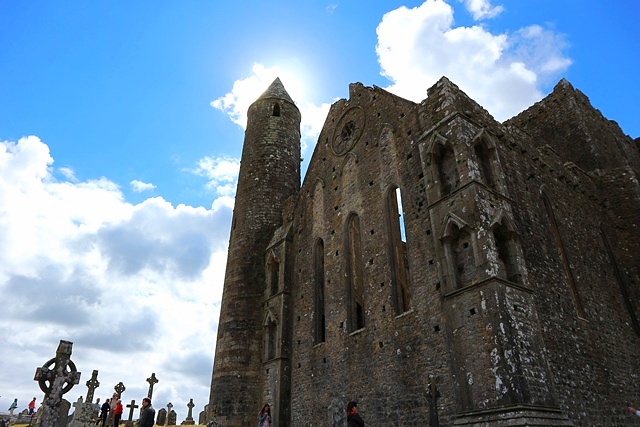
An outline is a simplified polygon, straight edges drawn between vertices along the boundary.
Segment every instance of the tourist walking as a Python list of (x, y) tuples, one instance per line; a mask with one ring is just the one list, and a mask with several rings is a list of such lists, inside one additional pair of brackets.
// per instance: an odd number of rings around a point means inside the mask
[(18, 407), (18, 400), (16, 397), (8, 409), (10, 416), (11, 416), (15, 415), (13, 414), (14, 410)]
[(110, 400), (106, 399), (105, 403), (101, 406), (100, 416), (101, 420), (101, 426), (103, 427), (107, 427), (107, 419), (111, 408), (110, 407)]
[(123, 411), (123, 406), (120, 399), (118, 399), (116, 403), (116, 405), (113, 412), (114, 417), (114, 421), (113, 425), (114, 427), (118, 427), (120, 422)]
[(138, 427), (153, 427), (155, 420), (155, 409), (151, 406), (151, 401), (148, 397), (142, 398), (142, 408), (138, 424)]
[(33, 397), (32, 401), (28, 404), (28, 413), (31, 417), (35, 413), (36, 399), (36, 397)]
[(358, 409), (356, 401), (350, 401), (347, 405), (347, 427), (363, 427), (365, 426), (364, 422), (358, 413)]
[(270, 427), (271, 425), (271, 419), (270, 408), (269, 404), (265, 403), (259, 414), (259, 418), (258, 427)]

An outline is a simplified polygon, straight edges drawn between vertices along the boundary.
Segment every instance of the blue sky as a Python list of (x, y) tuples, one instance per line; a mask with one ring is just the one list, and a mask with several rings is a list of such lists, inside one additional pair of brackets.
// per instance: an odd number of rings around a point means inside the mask
[(83, 374), (80, 385), (67, 395), (72, 401), (87, 391), (84, 384), (93, 369), (100, 369), (98, 396), (106, 396), (119, 380), (127, 385), (126, 400), (146, 395), (146, 378), (154, 371), (161, 381), (156, 387), (159, 407), (172, 400), (182, 421), (189, 398), (194, 398), (198, 412), (207, 401), (230, 221), (246, 108), (278, 75), (303, 113), (303, 156), (307, 164), (330, 103), (348, 96), (349, 82), (377, 85), (418, 103), (439, 77), (446, 75), (502, 122), (548, 94), (562, 77), (589, 96), (592, 104), (633, 138), (640, 137), (638, 71), (640, 67), (640, 4), (635, 0), (491, 1), (487, 0), (367, 1), (160, 1), (148, 2), (0, 1), (0, 291), (5, 304), (0, 316), (0, 411), (16, 396), (24, 407), (32, 396), (42, 396), (32, 378), (37, 366), (53, 356), (59, 339), (74, 341), (74, 360)]

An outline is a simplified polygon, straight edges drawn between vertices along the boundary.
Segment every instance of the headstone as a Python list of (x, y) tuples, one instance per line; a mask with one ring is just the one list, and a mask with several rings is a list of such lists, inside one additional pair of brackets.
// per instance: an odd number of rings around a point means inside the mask
[(60, 409), (58, 423), (57, 427), (67, 427), (69, 422), (69, 411), (71, 407), (71, 406), (70, 402), (63, 398), (60, 407)]
[[(72, 349), (72, 342), (61, 340), (56, 353), (56, 357), (48, 361), (41, 367), (36, 370), (34, 380), (38, 382), (41, 389), (45, 394), (42, 406), (42, 412), (35, 424), (38, 427), (66, 427), (68, 410), (70, 406), (69, 402), (63, 400), (63, 394), (67, 393), (74, 385), (79, 383), (81, 373), (77, 371), (75, 364), (70, 360)], [(64, 411), (64, 417), (60, 416)], [(62, 405), (65, 401), (66, 405)], [(64, 410), (66, 406), (66, 413)]]
[(92, 403), (95, 389), (99, 387), (100, 383), (97, 379), (98, 374), (98, 370), (93, 370), (91, 379), (86, 382), (86, 385), (88, 389), (85, 401), (88, 404)]
[(157, 414), (156, 424), (160, 426), (164, 426), (166, 422), (167, 414), (167, 410), (163, 408), (160, 408)]
[(206, 423), (206, 404), (205, 406), (205, 410), (201, 411), (199, 414), (198, 426), (199, 425), (205, 425)]
[(153, 389), (155, 384), (158, 383), (158, 379), (155, 377), (155, 373), (152, 373), (150, 377), (145, 380), (149, 383), (149, 388), (147, 397), (151, 400), (152, 399)]
[(337, 399), (333, 399), (331, 403), (328, 408), (328, 425), (332, 427), (346, 427), (346, 415), (345, 404), (341, 400)]
[(131, 403), (126, 405), (127, 408), (130, 408), (129, 416), (127, 421), (125, 425), (127, 427), (133, 427), (133, 413), (135, 409), (139, 407), (140, 406), (135, 404), (135, 400), (131, 400)]
[(172, 411), (173, 405), (170, 401), (167, 405), (167, 423), (164, 424), (167, 425), (168, 425), (168, 414)]
[(69, 424), (69, 427), (95, 427), (95, 407), (93, 403), (89, 402), (83, 402), (82, 397), (79, 397), (78, 401), (72, 404), (75, 408), (72, 420)]
[(192, 416), (192, 410), (195, 405), (192, 398), (191, 398), (188, 404), (187, 403), (188, 410), (188, 414), (186, 418), (181, 424), (182, 425), (193, 425), (195, 424), (194, 420)]
[(167, 425), (176, 425), (177, 415), (175, 411), (173, 410), (172, 410), (168, 413), (167, 418)]

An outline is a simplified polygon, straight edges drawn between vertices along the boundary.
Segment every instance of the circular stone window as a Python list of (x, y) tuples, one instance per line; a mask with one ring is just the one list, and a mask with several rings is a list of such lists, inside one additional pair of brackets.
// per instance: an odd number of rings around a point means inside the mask
[(341, 156), (350, 151), (357, 142), (361, 135), (364, 127), (364, 110), (360, 107), (355, 107), (346, 111), (342, 116), (334, 130), (334, 134), (332, 142), (332, 150), (335, 155)]

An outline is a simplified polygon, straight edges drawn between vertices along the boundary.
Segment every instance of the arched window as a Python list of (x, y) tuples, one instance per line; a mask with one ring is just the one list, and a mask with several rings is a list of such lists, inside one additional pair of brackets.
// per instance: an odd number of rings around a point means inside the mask
[(314, 340), (316, 344), (318, 343), (325, 342), (326, 336), (326, 330), (325, 307), (324, 298), (325, 292), (324, 249), (324, 244), (322, 239), (318, 239), (314, 248), (314, 280), (315, 286), (314, 305), (315, 309), (314, 324)]
[(438, 145), (438, 149), (437, 156), (439, 177), (441, 185), (441, 196), (445, 196), (449, 194), (459, 187), (460, 179), (453, 150), (450, 145), (445, 146), (443, 145)]
[(270, 318), (266, 327), (266, 360), (270, 360), (275, 358), (277, 353), (277, 324)]
[(500, 264), (499, 276), (514, 283), (521, 283), (521, 274), (518, 267), (517, 260), (517, 249), (516, 232), (508, 226), (506, 220), (503, 220), (493, 228), (493, 235), (498, 255), (498, 261)]
[(489, 150), (483, 140), (474, 146), (474, 151), (479, 164), (481, 179), (486, 185), (492, 188), (495, 188), (495, 182), (492, 164)]
[(406, 238), (404, 218), (402, 204), (401, 191), (397, 186), (391, 186), (388, 191), (386, 201), (386, 206), (388, 231), (388, 250), (390, 257), (392, 292), (394, 303), (394, 307), (396, 314), (404, 313), (410, 309), (409, 281), (409, 272), (406, 245)]
[(470, 233), (465, 229), (467, 228), (459, 229), (457, 225), (453, 225), (452, 230), (452, 241), (451, 245), (455, 274), (458, 287), (463, 287), (471, 284), (476, 274), (476, 269), (472, 242)]
[(272, 116), (276, 117), (280, 117), (280, 114), (281, 112), (279, 103), (276, 103), (273, 108), (273, 111)]
[(268, 268), (268, 279), (269, 285), (270, 295), (274, 295), (278, 293), (279, 287), (279, 283), (280, 267), (279, 263), (277, 259), (272, 252), (269, 258), (267, 270)]
[(365, 324), (364, 290), (362, 260), (361, 237), (360, 223), (358, 215), (354, 213), (349, 216), (346, 223), (345, 238), (345, 252), (347, 268), (347, 278), (346, 276), (347, 292), (348, 328), (350, 332), (364, 328)]

